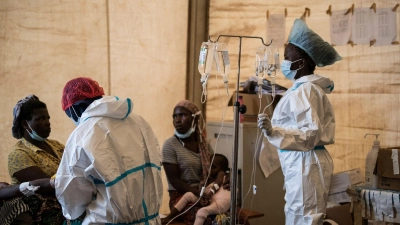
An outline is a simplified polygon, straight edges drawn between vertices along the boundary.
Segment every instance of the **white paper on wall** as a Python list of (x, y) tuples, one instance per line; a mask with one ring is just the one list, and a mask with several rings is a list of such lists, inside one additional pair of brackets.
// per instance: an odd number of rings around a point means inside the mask
[(370, 41), (373, 40), (373, 29), (374, 25), (373, 21), (373, 15), (374, 11), (372, 9), (368, 8), (354, 8), (354, 13), (352, 17), (351, 30), (351, 36), (350, 40), (355, 44), (370, 44)]
[(350, 13), (349, 12), (346, 16), (345, 13), (349, 10), (345, 9), (347, 10), (332, 11), (332, 14), (330, 18), (330, 28), (331, 44), (334, 45), (346, 45), (350, 39), (351, 31), (351, 22), (352, 14)]
[(278, 46), (282, 46), (285, 44), (286, 40), (285, 35), (286, 25), (286, 19), (284, 14), (270, 14), (267, 20), (267, 38), (266, 43), (269, 43), (269, 40), (273, 39), (273, 45)]
[(373, 17), (374, 17), (374, 39), (376, 40), (375, 45), (379, 46), (380, 45), (391, 45), (392, 42), (396, 40), (396, 12), (393, 12), (391, 8), (377, 8), (375, 13)]

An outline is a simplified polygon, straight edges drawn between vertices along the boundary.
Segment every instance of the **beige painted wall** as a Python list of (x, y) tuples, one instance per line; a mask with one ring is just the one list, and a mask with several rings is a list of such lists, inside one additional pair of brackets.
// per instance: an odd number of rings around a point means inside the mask
[[(357, 45), (353, 47), (347, 45), (335, 47), (344, 60), (325, 68), (317, 68), (316, 73), (327, 76), (335, 81), (335, 89), (332, 94), (328, 96), (335, 110), (337, 124), (336, 129), (336, 144), (327, 147), (332, 156), (334, 162), (335, 172), (338, 172), (360, 167), (364, 175), (365, 158), (372, 145), (374, 138), (370, 136), (364, 140), (365, 133), (380, 133), (381, 146), (400, 146), (400, 122), (399, 118), (400, 92), (400, 45), (382, 46)], [(271, 14), (283, 13), (286, 6), (288, 14), (286, 20), (286, 37), (288, 35), (294, 20), (303, 14), (305, 7), (311, 8), (311, 16), (306, 18), (307, 25), (319, 34), (324, 39), (330, 43), (329, 16), (325, 12), (331, 4), (333, 10), (340, 10), (349, 8), (354, 3), (355, 7), (369, 7), (375, 2), (378, 7), (393, 7), (400, 1), (396, 0), (375, 1), (357, 0), (306, 0), (285, 0), (275, 1), (253, 0), (246, 1), (236, 0), (211, 0), (210, 7), (209, 31), (213, 41), (220, 35), (224, 34), (253, 36), (266, 37), (266, 10)], [(261, 46), (261, 41), (254, 39), (243, 39), (242, 46), (241, 73), (240, 81), (244, 81), (254, 74), (254, 66), (255, 54), (257, 47)], [(226, 102), (226, 97), (221, 94), (220, 98), (215, 87), (217, 83), (221, 87), (222, 81), (211, 78), (209, 84), (209, 94), (207, 104), (208, 121), (221, 119), (221, 101)], [(229, 81), (231, 90), (235, 89), (237, 76), (238, 38), (221, 38), (219, 40), (228, 44), (232, 68)], [(280, 72), (277, 80), (278, 84), (289, 87), (292, 83), (284, 79)], [(397, 8), (397, 41), (400, 37), (400, 10)], [(228, 108), (226, 119), (233, 119), (232, 108)], [(283, 45), (280, 49), (281, 61), (284, 52)]]
[[(0, 93), (2, 97), (0, 101), (1, 108), (0, 115), (0, 138), (2, 142), (0, 149), (0, 181), (10, 181), (7, 169), (7, 156), (16, 141), (11, 134), (12, 110), (16, 102), (27, 95), (33, 93), (46, 103), (51, 116), (52, 130), (50, 137), (65, 143), (74, 126), (62, 110), (60, 102), (63, 87), (66, 82), (74, 77), (83, 76), (91, 77), (99, 82), (108, 94), (131, 98), (134, 104), (133, 111), (141, 115), (150, 123), (158, 138), (161, 147), (165, 139), (173, 134), (171, 115), (174, 105), (185, 97), (188, 1), (172, 1), (122, 0), (116, 1), (98, 0), (78, 1), (74, 0), (52, 1), (7, 0), (0, 2)], [(164, 204), (161, 213), (169, 212), (168, 205)], [(169, 198), (165, 186), (164, 203)], [(162, 180), (166, 185), (165, 175)]]

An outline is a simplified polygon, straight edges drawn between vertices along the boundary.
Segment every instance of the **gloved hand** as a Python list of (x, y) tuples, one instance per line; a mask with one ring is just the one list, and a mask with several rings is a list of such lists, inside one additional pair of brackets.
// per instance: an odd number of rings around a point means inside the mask
[(269, 116), (266, 114), (263, 113), (258, 115), (258, 127), (263, 131), (265, 135), (271, 135), (273, 130), (271, 122)]

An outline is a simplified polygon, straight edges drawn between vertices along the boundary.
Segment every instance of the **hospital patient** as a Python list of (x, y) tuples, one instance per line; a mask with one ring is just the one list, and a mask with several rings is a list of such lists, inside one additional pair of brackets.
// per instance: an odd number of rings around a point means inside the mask
[(16, 198), (7, 191), (13, 188), (9, 187), (0, 191), (4, 198), (10, 199), (4, 202), (5, 206), (0, 209), (0, 224), (19, 223), (29, 224), (29, 221), (41, 224), (51, 224), (64, 220), (61, 209), (54, 194), (54, 189), (46, 196), (41, 195), (41, 189), (38, 194), (33, 191), (35, 189), (29, 181), (46, 178), (48, 179), (56, 173), (64, 150), (64, 145), (57, 141), (49, 138), (51, 131), (50, 115), (45, 103), (39, 100), (38, 96), (32, 95), (28, 95), (16, 103), (13, 110), (12, 136), (18, 140), (8, 155), (8, 169), (11, 179), (11, 184), (16, 185), (23, 194)]
[[(229, 171), (229, 164), (227, 158), (223, 155), (219, 154), (215, 154), (214, 160), (211, 168), (209, 180), (209, 184), (205, 190), (203, 195), (199, 201), (201, 205), (205, 206), (197, 211), (195, 220), (194, 225), (202, 225), (207, 217), (209, 215), (225, 213), (229, 209), (230, 205), (230, 191), (226, 190), (222, 187), (227, 171)], [(167, 223), (175, 217), (182, 211), (184, 210), (189, 203), (196, 203), (200, 199), (196, 195), (191, 192), (186, 192), (178, 202), (172, 209), (170, 214), (166, 217), (161, 220), (163, 224)]]
[(157, 139), (150, 126), (142, 117), (132, 112), (133, 104), (129, 98), (120, 98), (116, 96), (104, 96), (103, 88), (95, 81), (89, 78), (80, 77), (69, 81), (65, 86), (62, 95), (62, 108), (70, 119), (75, 123), (76, 127), (67, 140), (63, 156), (58, 169), (55, 180), (56, 195), (61, 205), (64, 216), (68, 219), (73, 219), (86, 212), (83, 224), (160, 224), (160, 218), (158, 212), (160, 208), (162, 196), (161, 165), (161, 156)]
[[(210, 157), (213, 153), (212, 148), (206, 138), (204, 130), (204, 120), (202, 120), (202, 114), (198, 107), (192, 101), (184, 100), (177, 103), (173, 109), (172, 118), (172, 122), (175, 129), (174, 134), (164, 142), (162, 154), (162, 161), (168, 181), (169, 203), (169, 207), (171, 211), (182, 196), (187, 192), (191, 192), (197, 196), (200, 196), (200, 191), (206, 180), (211, 166)], [(178, 218), (188, 224), (193, 224), (197, 212), (200, 207), (195, 206), (182, 216)], [(211, 218), (207, 218), (205, 224), (212, 225)]]

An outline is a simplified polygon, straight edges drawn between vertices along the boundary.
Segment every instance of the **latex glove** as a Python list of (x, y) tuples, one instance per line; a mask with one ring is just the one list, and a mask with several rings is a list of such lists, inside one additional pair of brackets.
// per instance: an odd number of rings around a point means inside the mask
[(272, 125), (270, 119), (268, 115), (263, 113), (258, 115), (258, 126), (264, 133), (264, 135), (271, 135), (273, 130)]

